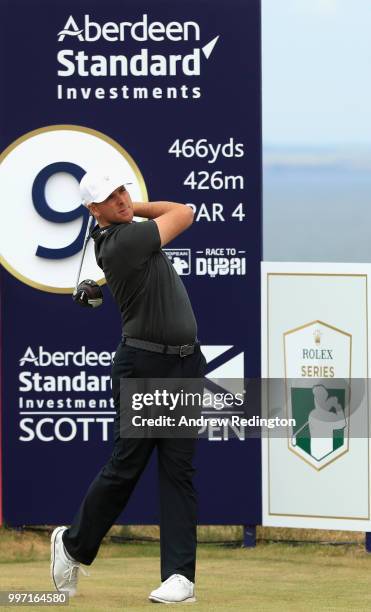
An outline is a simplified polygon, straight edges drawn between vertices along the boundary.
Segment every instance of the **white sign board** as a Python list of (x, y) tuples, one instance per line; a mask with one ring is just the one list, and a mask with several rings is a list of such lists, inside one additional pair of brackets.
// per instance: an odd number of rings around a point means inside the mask
[(369, 373), (368, 357), (369, 335), (368, 324), (369, 284), (370, 264), (268, 263), (262, 263), (262, 379), (268, 379), (263, 388), (263, 411), (270, 416), (289, 417), (294, 423), (276, 433), (268, 428), (262, 434), (263, 500), (263, 525), (274, 526), (371, 531), (370, 496), (370, 465), (368, 379)]

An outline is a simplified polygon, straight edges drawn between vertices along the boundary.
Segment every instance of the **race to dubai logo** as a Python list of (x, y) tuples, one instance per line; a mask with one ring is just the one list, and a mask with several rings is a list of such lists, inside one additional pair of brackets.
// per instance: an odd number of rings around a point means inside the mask
[(352, 335), (324, 322), (317, 320), (284, 333), (284, 350), (287, 417), (295, 419), (295, 426), (288, 429), (288, 448), (317, 471), (322, 469), (337, 459), (349, 450), (349, 418), (351, 367)]

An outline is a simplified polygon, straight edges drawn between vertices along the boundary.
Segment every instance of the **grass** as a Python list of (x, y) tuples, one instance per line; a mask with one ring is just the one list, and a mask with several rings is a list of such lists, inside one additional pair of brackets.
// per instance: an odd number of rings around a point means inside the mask
[[(306, 543), (296, 546), (283, 542), (259, 543), (255, 549), (243, 549), (239, 547), (225, 547), (212, 544), (199, 546), (198, 553), (196, 594), (199, 601), (195, 605), (196, 612), (233, 610), (270, 611), (353, 611), (361, 612), (371, 609), (371, 557), (364, 551), (361, 534), (296, 530), (275, 530), (259, 529), (259, 535), (267, 539), (307, 539), (319, 538), (318, 544)], [(136, 611), (150, 611), (153, 604), (147, 601), (148, 593), (159, 584), (159, 545), (155, 543), (132, 543), (116, 544), (105, 540), (95, 563), (89, 569), (90, 577), (81, 576), (79, 594), (70, 603), (70, 609), (104, 612), (113, 609)], [(49, 540), (46, 533), (16, 532), (0, 528), (0, 590), (52, 590), (49, 574)], [(242, 535), (239, 527), (227, 528), (202, 528), (199, 534), (202, 539), (237, 539)], [(157, 528), (116, 528), (111, 533), (132, 536), (145, 533), (148, 537), (157, 537)], [(359, 543), (334, 547), (321, 545), (320, 539), (344, 542), (348, 539)], [(167, 606), (167, 611), (180, 606)], [(46, 608), (33, 606), (34, 611)]]

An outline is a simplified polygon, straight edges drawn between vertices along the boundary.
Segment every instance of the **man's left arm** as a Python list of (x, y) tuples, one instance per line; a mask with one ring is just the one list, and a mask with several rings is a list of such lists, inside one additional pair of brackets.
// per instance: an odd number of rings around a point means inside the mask
[(159, 231), (161, 246), (164, 246), (185, 230), (192, 224), (194, 214), (192, 209), (187, 205), (170, 202), (151, 202), (147, 203), (133, 203), (134, 215), (142, 216), (155, 222)]
[[(165, 201), (159, 201), (157, 202), (134, 202), (133, 205), (134, 212), (134, 216), (150, 219), (155, 219), (173, 210), (180, 208), (184, 208), (186, 205), (183, 204)], [(191, 211), (190, 207), (188, 207)]]

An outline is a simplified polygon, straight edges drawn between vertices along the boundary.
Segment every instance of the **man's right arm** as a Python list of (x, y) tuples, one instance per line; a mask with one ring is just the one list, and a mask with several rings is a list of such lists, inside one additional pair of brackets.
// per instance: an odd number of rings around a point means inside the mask
[(154, 220), (158, 228), (161, 241), (161, 246), (164, 246), (185, 230), (192, 224), (194, 214), (192, 209), (187, 205), (170, 202), (150, 202), (148, 203), (133, 203), (134, 215), (136, 216)]

